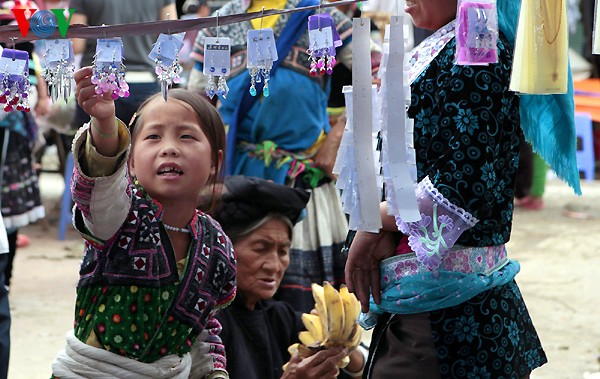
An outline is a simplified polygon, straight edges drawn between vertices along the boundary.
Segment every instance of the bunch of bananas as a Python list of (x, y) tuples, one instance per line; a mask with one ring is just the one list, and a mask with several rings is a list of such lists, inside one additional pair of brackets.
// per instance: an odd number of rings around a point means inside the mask
[[(328, 282), (324, 282), (322, 286), (312, 283), (312, 293), (315, 300), (315, 307), (317, 314), (302, 314), (302, 321), (307, 330), (299, 333), (300, 344), (291, 345), (288, 350), (292, 356), (297, 351), (301, 359), (313, 355), (316, 351), (339, 346), (346, 347), (350, 352), (357, 348), (362, 338), (362, 329), (357, 322), (360, 311), (360, 304), (355, 295), (349, 292), (346, 286), (342, 285), (339, 292)], [(344, 367), (350, 362), (347, 355), (343, 360), (338, 363), (338, 367)]]

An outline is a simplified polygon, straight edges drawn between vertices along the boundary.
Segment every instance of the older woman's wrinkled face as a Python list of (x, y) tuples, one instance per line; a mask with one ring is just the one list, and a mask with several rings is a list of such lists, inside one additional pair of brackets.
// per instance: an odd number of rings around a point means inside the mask
[(409, 14), (413, 20), (414, 25), (421, 28), (432, 30), (436, 30), (448, 23), (456, 17), (457, 5), (457, 0), (406, 0), (406, 5), (405, 12)]
[(242, 295), (249, 309), (253, 309), (257, 301), (271, 298), (275, 293), (289, 264), (290, 233), (289, 228), (281, 219), (271, 219), (248, 236), (238, 242), (234, 245), (237, 261), (237, 280), (238, 290)]

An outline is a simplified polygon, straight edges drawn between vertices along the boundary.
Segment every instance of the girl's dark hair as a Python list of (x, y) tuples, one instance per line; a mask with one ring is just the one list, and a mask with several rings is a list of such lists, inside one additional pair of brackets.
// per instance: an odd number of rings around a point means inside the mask
[[(202, 96), (192, 91), (180, 88), (168, 90), (168, 97), (182, 102), (190, 106), (196, 114), (200, 123), (201, 129), (207, 138), (211, 147), (211, 160), (216, 166), (216, 173), (210, 177), (206, 187), (211, 189), (210, 201), (204, 203), (206, 207), (205, 211), (212, 213), (217, 205), (220, 197), (218, 192), (221, 186), (216, 183), (223, 183), (223, 168), (225, 167), (226, 147), (226, 142), (225, 127), (221, 118), (216, 108), (206, 99)], [(143, 119), (144, 109), (154, 100), (162, 97), (161, 93), (158, 93), (145, 100), (140, 106), (130, 122), (130, 130), (133, 142), (139, 132), (139, 127), (144, 123), (140, 120)], [(222, 151), (222, 156), (219, 160), (219, 150)], [(132, 143), (131, 149), (133, 150), (134, 144)]]

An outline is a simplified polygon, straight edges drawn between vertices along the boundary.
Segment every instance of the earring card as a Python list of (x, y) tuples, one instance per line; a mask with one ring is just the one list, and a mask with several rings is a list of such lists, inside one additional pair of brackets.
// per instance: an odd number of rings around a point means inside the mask
[(152, 51), (150, 52), (149, 57), (152, 61), (159, 59), (161, 60), (163, 65), (170, 66), (177, 58), (179, 52), (183, 46), (183, 39), (185, 33), (173, 34), (167, 34), (161, 33), (153, 47)]
[(45, 53), (43, 57), (46, 65), (50, 65), (52, 63), (56, 63), (64, 60), (69, 63), (74, 61), (74, 55), (71, 40), (67, 39), (51, 39), (45, 41)]
[(0, 73), (3, 75), (14, 75), (23, 76), (27, 74), (28, 66), (29, 54), (25, 51), (16, 50), (10, 49), (4, 49), (0, 58)]
[(320, 57), (326, 55), (335, 56), (336, 52), (336, 47), (342, 46), (342, 42), (333, 20), (329, 13), (323, 13), (321, 14), (313, 15), (309, 16), (308, 26), (309, 32), (309, 49), (313, 51), (313, 56)]
[(203, 74), (210, 76), (224, 76), (229, 75), (231, 66), (231, 45), (230, 38), (226, 37), (205, 37), (204, 52), (204, 63)]
[(251, 68), (255, 67), (260, 68), (269, 68), (273, 62), (278, 60), (278, 55), (273, 30), (269, 28), (263, 28), (265, 29), (249, 30), (247, 36), (247, 49), (248, 47), (247, 56), (248, 62), (247, 67)]
[(112, 38), (108, 39), (97, 39), (96, 54), (95, 58), (97, 62), (120, 62), (122, 59), (123, 50), (123, 46), (121, 38)]

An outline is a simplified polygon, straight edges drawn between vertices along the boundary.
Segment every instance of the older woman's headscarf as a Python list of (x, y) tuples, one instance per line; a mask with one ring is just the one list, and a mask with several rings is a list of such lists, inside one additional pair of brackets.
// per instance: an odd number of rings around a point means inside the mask
[(222, 198), (213, 216), (221, 225), (226, 234), (235, 242), (240, 237), (256, 229), (269, 217), (274, 215), (284, 219), (290, 228), (304, 217), (304, 210), (311, 194), (301, 189), (292, 188), (255, 177), (241, 176), (229, 176), (225, 178)]

